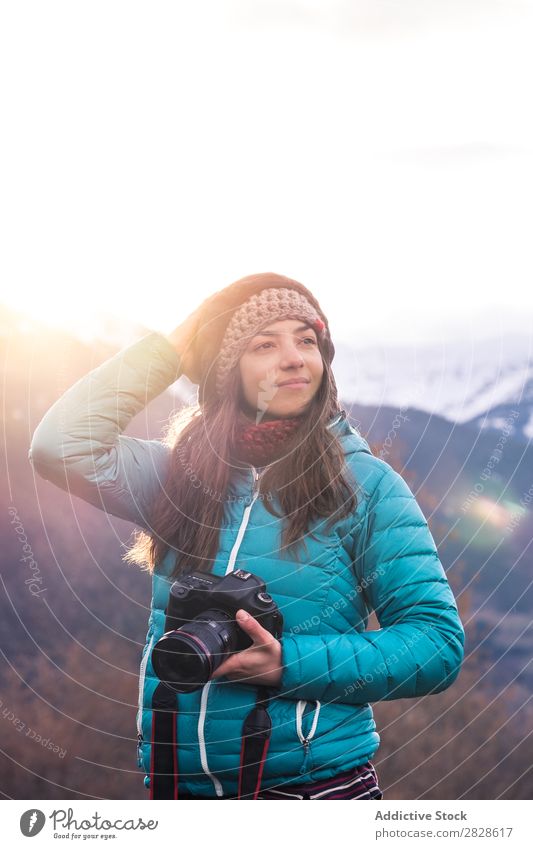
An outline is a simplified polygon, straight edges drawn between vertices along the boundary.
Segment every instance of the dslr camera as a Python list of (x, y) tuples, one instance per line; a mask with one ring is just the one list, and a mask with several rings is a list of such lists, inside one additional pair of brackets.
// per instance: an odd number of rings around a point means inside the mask
[(247, 633), (241, 629), (236, 620), (236, 611), (243, 608), (277, 639), (282, 638), (283, 616), (267, 591), (265, 583), (257, 575), (238, 569), (222, 577), (195, 571), (183, 576), (172, 584), (166, 609), (165, 632), (155, 645), (152, 652), (152, 663), (155, 673), (162, 682), (176, 693), (189, 693), (201, 688), (230, 654), (248, 648), (253, 642)]

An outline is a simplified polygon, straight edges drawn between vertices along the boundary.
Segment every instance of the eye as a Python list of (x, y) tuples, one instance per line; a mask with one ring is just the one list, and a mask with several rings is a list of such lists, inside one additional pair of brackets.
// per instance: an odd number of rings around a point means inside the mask
[[(311, 337), (300, 338), (300, 341), (312, 344), (310, 345), (316, 345), (317, 343), (315, 339)], [(254, 350), (260, 350), (267, 347), (274, 345), (272, 342), (265, 342), (256, 347)], [(308, 344), (305, 346), (309, 346)]]

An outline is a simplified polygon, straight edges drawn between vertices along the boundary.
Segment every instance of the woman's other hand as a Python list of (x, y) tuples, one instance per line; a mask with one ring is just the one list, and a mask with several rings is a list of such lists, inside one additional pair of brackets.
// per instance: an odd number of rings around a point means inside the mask
[(282, 656), (281, 643), (268, 631), (262, 627), (256, 619), (242, 610), (237, 610), (237, 624), (253, 639), (253, 645), (248, 648), (234, 654), (220, 665), (211, 677), (215, 678), (225, 676), (230, 680), (235, 680), (250, 684), (276, 687), (280, 685), (282, 674)]

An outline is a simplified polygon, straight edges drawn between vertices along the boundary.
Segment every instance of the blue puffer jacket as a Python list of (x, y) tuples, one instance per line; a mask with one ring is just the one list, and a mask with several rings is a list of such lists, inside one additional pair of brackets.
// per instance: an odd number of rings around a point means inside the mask
[[(344, 411), (328, 425), (343, 445), (346, 463), (356, 482), (357, 509), (327, 532), (324, 520), (315, 523), (306, 539), (308, 558), (302, 563), (280, 554), (281, 521), (268, 512), (258, 492), (258, 472), (255, 468), (233, 473), (214, 571), (221, 576), (238, 567), (260, 575), (283, 614), (282, 660), (283, 673), (278, 695), (271, 704), (272, 734), (261, 786), (320, 781), (372, 759), (380, 743), (370, 705), (373, 701), (417, 697), (446, 690), (458, 676), (464, 654), (464, 632), (453, 596), (424, 515), (405, 481), (390, 465), (373, 455), (363, 437), (347, 422)], [(147, 529), (147, 511), (165, 479), (170, 461), (170, 449), (158, 440), (141, 440), (122, 435), (130, 419), (180, 376), (179, 358), (164, 335), (153, 332), (118, 353), (72, 386), (48, 411), (33, 434), (29, 457), (38, 474), (107, 512)], [(236, 796), (243, 721), (254, 705), (258, 688), (222, 678), (209, 681), (201, 691), (178, 696), (177, 738), (180, 788), (190, 795), (212, 798)], [(152, 721), (151, 698), (157, 682), (151, 663), (151, 649), (163, 632), (175, 551), (170, 549), (154, 571), (151, 613), (140, 668), (138, 726), (138, 766), (149, 775)], [(370, 611), (375, 610), (381, 629), (365, 631)]]

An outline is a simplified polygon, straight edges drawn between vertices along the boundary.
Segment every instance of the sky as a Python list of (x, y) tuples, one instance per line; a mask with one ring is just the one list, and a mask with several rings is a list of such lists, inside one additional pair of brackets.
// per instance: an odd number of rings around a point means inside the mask
[(531, 114), (533, 3), (508, 0), (296, 0), (130, 3), (94, 0), (89, 4), (47, 1), (4, 5), (0, 33), (1, 108), (4, 122), (0, 209), (2, 218), (1, 300), (29, 315), (90, 337), (103, 312), (169, 333), (208, 295), (246, 274), (270, 270), (298, 279), (313, 291), (328, 316), (334, 338), (350, 344), (420, 344), (466, 334), (476, 337), (533, 329), (532, 255), (533, 133)]

